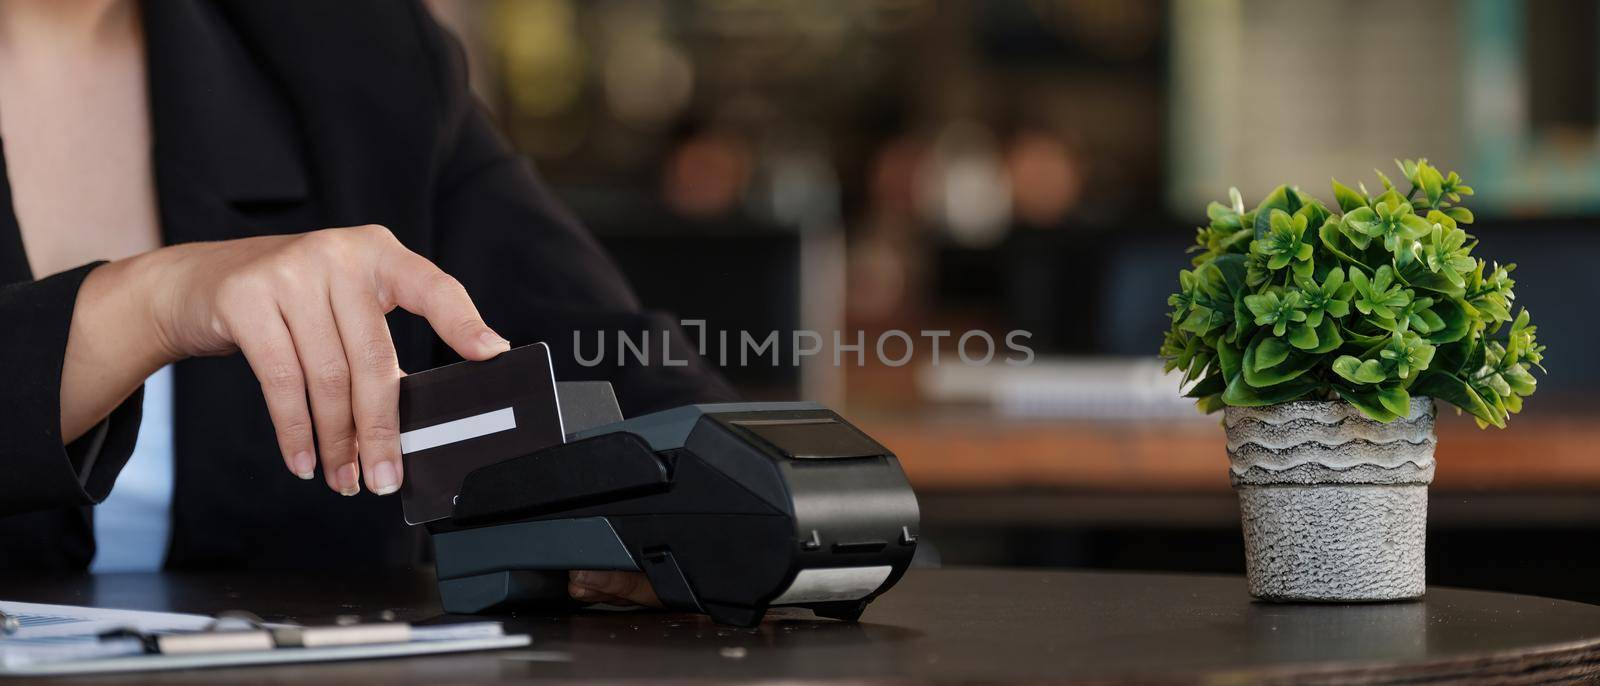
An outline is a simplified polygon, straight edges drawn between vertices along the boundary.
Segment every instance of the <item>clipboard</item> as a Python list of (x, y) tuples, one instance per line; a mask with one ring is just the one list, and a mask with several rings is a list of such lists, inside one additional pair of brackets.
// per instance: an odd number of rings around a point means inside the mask
[[(32, 677), (359, 660), (524, 647), (532, 643), (528, 635), (507, 635), (498, 621), (424, 626), (390, 622), (330, 627), (303, 627), (246, 620), (243, 628), (229, 628), (224, 623), (245, 613), (226, 613), (217, 617), (0, 601), (0, 677)], [(545, 652), (520, 656), (529, 660), (563, 661), (570, 658), (565, 653)]]
[[(261, 651), (174, 655), (145, 655), (75, 660), (50, 663), (35, 663), (0, 667), (0, 678), (54, 676), (158, 671), (185, 669), (359, 660), (522, 647), (530, 644), (530, 637), (523, 635), (508, 635), (496, 638), (452, 640), (305, 649), (278, 649)], [(549, 653), (546, 657), (551, 661), (565, 661), (565, 654)]]

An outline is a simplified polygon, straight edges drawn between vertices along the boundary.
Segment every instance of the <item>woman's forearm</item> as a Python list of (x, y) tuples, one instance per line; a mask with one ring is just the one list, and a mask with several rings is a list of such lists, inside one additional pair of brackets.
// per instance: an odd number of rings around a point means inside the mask
[(158, 263), (163, 259), (159, 251), (101, 265), (90, 272), (80, 287), (75, 305), (61, 377), (60, 417), (63, 442), (72, 442), (106, 417), (152, 374), (176, 358), (164, 351), (152, 313), (151, 287), (159, 283)]

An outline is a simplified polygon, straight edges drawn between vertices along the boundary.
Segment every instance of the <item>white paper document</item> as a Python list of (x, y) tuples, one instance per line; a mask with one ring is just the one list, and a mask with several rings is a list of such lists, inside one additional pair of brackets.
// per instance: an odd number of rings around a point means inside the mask
[(505, 635), (497, 622), (411, 627), (409, 642), (315, 648), (288, 648), (262, 651), (173, 655), (146, 655), (141, 641), (136, 638), (101, 639), (99, 634), (127, 628), (145, 635), (206, 630), (214, 618), (202, 615), (137, 611), (0, 601), (0, 611), (17, 620), (19, 629), (11, 635), (0, 634), (0, 677), (139, 671), (261, 664), (347, 660), (528, 646), (528, 635)]
[(100, 633), (121, 628), (127, 628), (146, 633), (204, 629), (212, 621), (211, 617), (200, 615), (124, 610), (0, 601), (0, 611), (20, 620), (20, 631), (10, 636), (0, 635), (0, 647), (35, 639)]
[(20, 629), (12, 635), (0, 635), (0, 673), (27, 665), (140, 654), (143, 646), (135, 639), (101, 641), (98, 634), (125, 628), (144, 633), (159, 633), (175, 631), (192, 631), (204, 629), (213, 620), (207, 616), (0, 601), (0, 611), (17, 620)]

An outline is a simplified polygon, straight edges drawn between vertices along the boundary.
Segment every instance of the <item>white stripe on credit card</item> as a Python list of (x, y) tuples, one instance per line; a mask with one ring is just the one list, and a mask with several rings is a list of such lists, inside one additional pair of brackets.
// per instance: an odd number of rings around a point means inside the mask
[(402, 453), (407, 454), (517, 428), (513, 408), (502, 409), (401, 433), (400, 440)]

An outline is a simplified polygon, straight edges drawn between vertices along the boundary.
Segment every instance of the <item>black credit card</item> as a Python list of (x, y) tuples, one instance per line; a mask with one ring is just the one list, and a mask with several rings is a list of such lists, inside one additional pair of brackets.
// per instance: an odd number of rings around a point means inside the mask
[(414, 525), (449, 517), (464, 477), (475, 469), (564, 442), (564, 436), (549, 349), (543, 342), (515, 348), (485, 362), (462, 362), (406, 376), (400, 382), (399, 415), (404, 472), (401, 494), (405, 520)]

